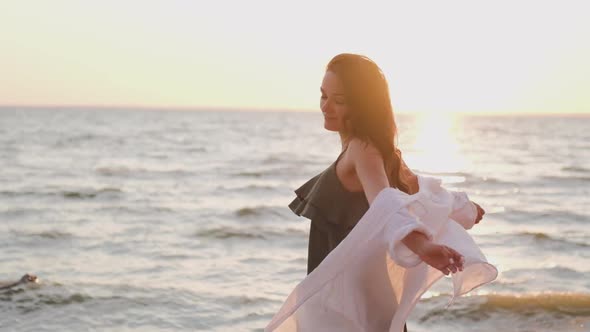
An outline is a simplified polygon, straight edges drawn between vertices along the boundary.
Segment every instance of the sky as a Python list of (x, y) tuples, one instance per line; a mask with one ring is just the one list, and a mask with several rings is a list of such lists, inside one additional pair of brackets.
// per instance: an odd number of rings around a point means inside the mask
[(177, 108), (297, 110), (318, 111), (319, 89), (326, 65), (333, 56), (343, 52), (363, 54), (374, 60), (382, 69), (389, 83), (394, 110), (402, 112), (502, 114), (507, 113), (590, 113), (590, 24), (587, 1), (500, 0), (490, 1), (385, 1), (381, 2), (311, 1), (205, 1), (149, 0), (53, 1), (0, 0), (0, 105), (75, 105)]

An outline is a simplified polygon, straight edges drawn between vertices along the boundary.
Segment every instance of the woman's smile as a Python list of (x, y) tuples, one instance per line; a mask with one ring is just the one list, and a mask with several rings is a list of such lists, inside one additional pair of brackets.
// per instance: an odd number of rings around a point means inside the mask
[(321, 94), (320, 103), (320, 108), (325, 119), (324, 126), (327, 130), (341, 132), (345, 129), (342, 123), (343, 118), (348, 111), (347, 103), (345, 102), (344, 87), (339, 77), (334, 73), (330, 71), (327, 71), (324, 76), (320, 90)]
[(332, 120), (337, 118), (332, 114), (329, 114), (325, 112), (322, 112), (325, 119), (327, 119)]

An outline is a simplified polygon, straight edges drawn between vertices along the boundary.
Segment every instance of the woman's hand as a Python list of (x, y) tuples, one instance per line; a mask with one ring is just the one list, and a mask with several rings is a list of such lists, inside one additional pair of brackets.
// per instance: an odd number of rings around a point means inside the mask
[(476, 206), (477, 210), (477, 214), (475, 222), (475, 224), (478, 224), (482, 219), (485, 214), (485, 210), (478, 204), (472, 201), (472, 203)]
[(451, 273), (455, 273), (458, 271), (463, 271), (464, 257), (455, 250), (447, 246), (438, 244), (431, 241), (427, 241), (422, 244), (416, 253), (417, 253), (422, 260), (427, 264), (441, 271), (443, 274), (448, 275)]
[(462, 255), (455, 250), (447, 246), (437, 244), (428, 239), (423, 233), (414, 230), (401, 240), (409, 249), (419, 256), (419, 258), (427, 264), (439, 270), (446, 275), (463, 270), (464, 259)]

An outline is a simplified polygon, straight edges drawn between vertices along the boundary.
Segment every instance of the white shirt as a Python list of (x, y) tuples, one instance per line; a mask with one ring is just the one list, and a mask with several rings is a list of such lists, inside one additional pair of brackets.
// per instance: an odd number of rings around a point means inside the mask
[(420, 298), (433, 284), (444, 276), (442, 272), (428, 265), (400, 241), (412, 231), (419, 231), (435, 242), (451, 247), (465, 257), (464, 270), (452, 275), (454, 292), (449, 305), (456, 296), (462, 295), (481, 285), (493, 281), (498, 275), (497, 269), (489, 263), (470, 235), (465, 231), (473, 226), (478, 211), (464, 192), (451, 192), (443, 188), (439, 179), (418, 176), (419, 192), (411, 196), (394, 188), (384, 188), (376, 197), (367, 211), (348, 235), (290, 294), (281, 308), (266, 327), (264, 331), (296, 332), (311, 332), (332, 331), (401, 332), (407, 318)]

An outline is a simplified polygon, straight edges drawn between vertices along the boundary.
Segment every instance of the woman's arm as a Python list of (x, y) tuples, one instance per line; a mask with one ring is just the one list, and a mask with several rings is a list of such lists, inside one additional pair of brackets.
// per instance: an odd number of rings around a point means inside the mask
[[(419, 191), (418, 179), (416, 174), (412, 172), (412, 171), (407, 165), (403, 159), (400, 159), (401, 163), (402, 173), (406, 176), (406, 180), (410, 188), (411, 193), (413, 194)], [(478, 204), (476, 202), (470, 201), (476, 207), (476, 211), (475, 224), (478, 224), (482, 219), (486, 211)]]
[[(381, 191), (389, 186), (388, 180), (380, 152), (372, 144), (367, 144), (357, 139), (353, 139), (349, 144), (348, 149), (354, 164), (355, 171), (361, 183), (368, 202), (371, 205), (375, 198)], [(429, 240), (424, 234), (414, 231), (407, 235), (402, 241), (407, 247), (421, 258), (426, 263), (438, 269), (445, 274), (462, 270), (463, 266), (463, 257), (457, 252), (451, 248), (443, 245), (439, 245)]]

